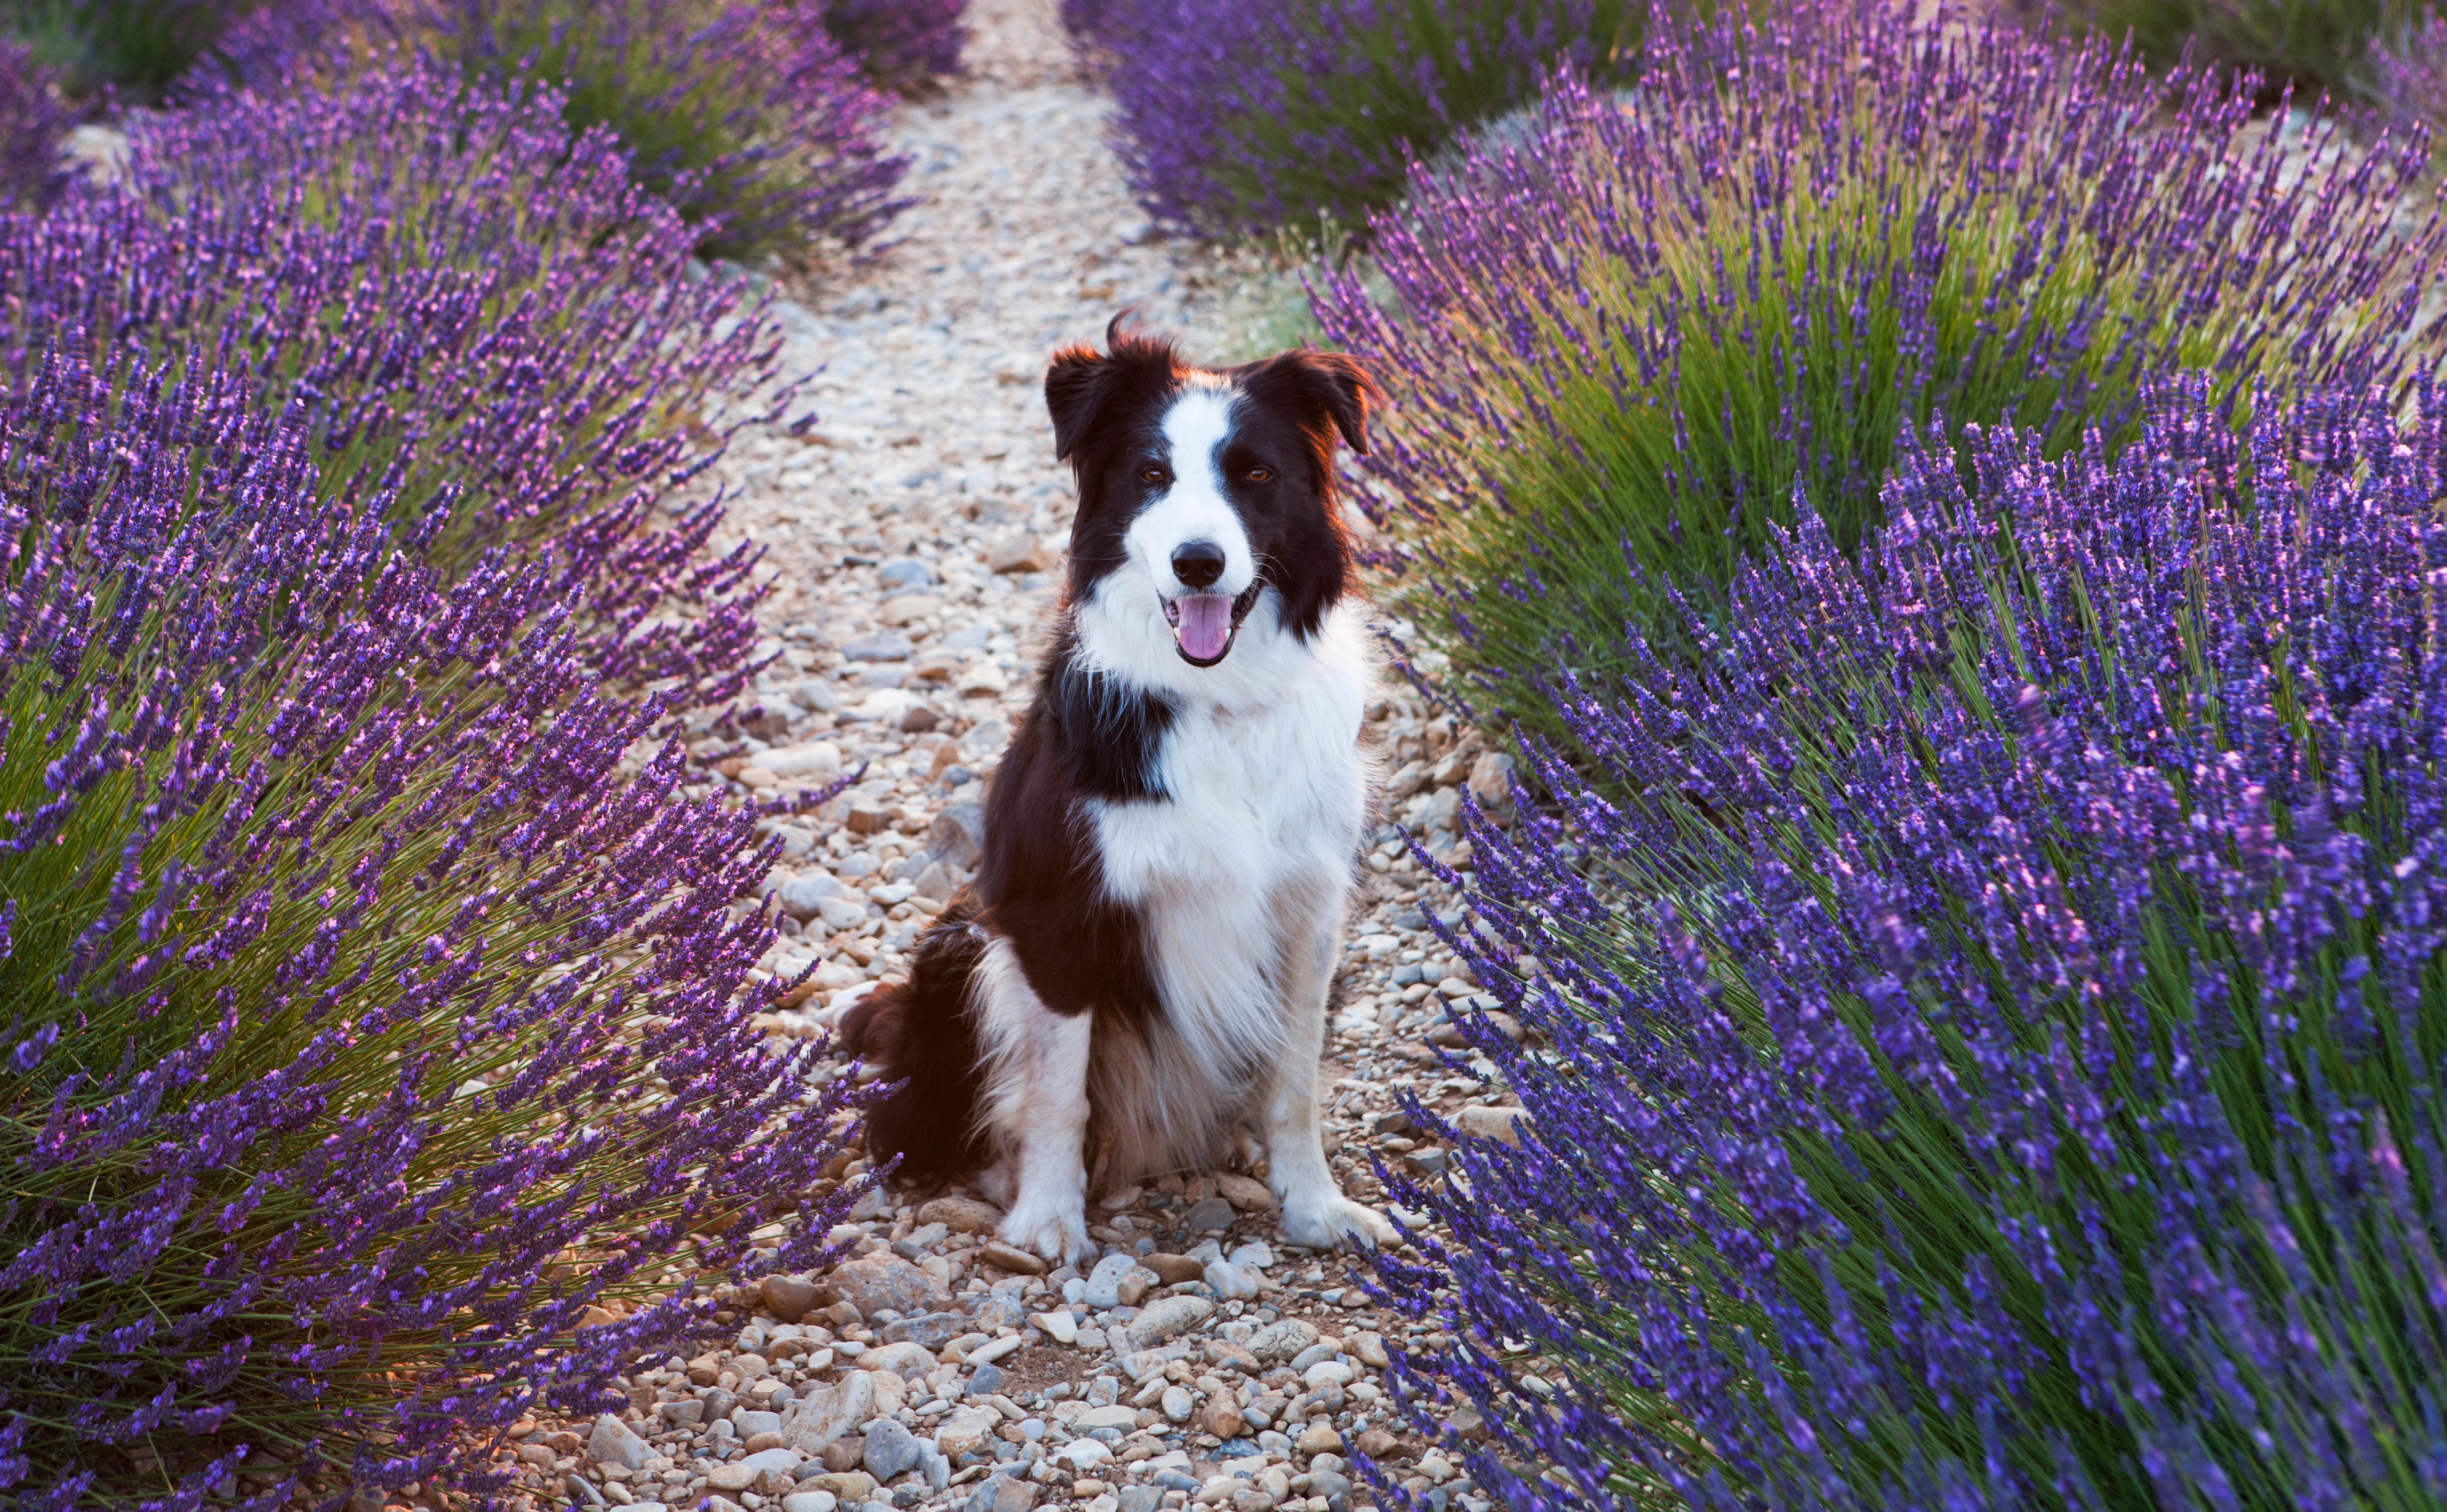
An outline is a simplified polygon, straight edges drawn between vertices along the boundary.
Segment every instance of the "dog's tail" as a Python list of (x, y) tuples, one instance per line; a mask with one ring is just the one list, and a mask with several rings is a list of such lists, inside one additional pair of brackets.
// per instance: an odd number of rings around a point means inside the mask
[(836, 1027), (843, 1049), (883, 1068), (885, 1079), (903, 1083), (891, 1096), (869, 1109), (866, 1123), (869, 1152), (878, 1161), (901, 1156), (900, 1179), (927, 1185), (960, 1180), (983, 1164), (990, 1154), (979, 1122), (980, 1054), (970, 1004), (973, 975), (985, 948), (984, 933), (971, 924), (977, 908), (973, 896), (962, 890), (917, 943), (909, 982), (879, 991), (848, 1009)]

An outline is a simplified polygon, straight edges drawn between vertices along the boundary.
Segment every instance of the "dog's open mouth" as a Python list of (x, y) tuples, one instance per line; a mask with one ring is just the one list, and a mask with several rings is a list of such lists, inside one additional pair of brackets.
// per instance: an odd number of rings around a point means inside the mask
[(1180, 655), (1194, 666), (1210, 667), (1219, 663), (1228, 654), (1242, 619), (1256, 601), (1261, 585), (1255, 582), (1238, 597), (1213, 593), (1190, 593), (1164, 603), (1165, 614), (1173, 628)]

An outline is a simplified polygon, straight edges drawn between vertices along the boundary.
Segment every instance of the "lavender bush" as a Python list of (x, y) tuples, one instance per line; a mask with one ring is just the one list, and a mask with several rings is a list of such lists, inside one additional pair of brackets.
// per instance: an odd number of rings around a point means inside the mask
[(549, 94), (504, 99), (406, 64), (290, 101), (223, 91), (138, 131), (125, 187), (75, 186), (46, 215), (0, 215), (0, 1493), (20, 1512), (97, 1504), (337, 1505), (352, 1487), (492, 1484), (491, 1447), (524, 1410), (618, 1408), (612, 1372), (710, 1326), (699, 1278), (811, 1262), (834, 1208), (779, 1227), (834, 1149), (846, 1098), (750, 1025), (770, 917), (745, 906), (773, 859), (750, 814), (688, 799), (673, 716), (737, 690), (753, 633), (749, 556), (705, 557), (718, 503), (688, 503), (687, 484), (721, 438), (700, 407), (759, 380), (768, 345), (756, 308), (689, 262), (687, 228), (634, 188), (602, 136), (572, 138)]
[(2019, 0), (2022, 11), (2062, 17), (2113, 42), (2127, 41), (2152, 61), (2170, 66), (2189, 55), (2195, 62), (2247, 70), (2257, 75), (2264, 89), (2292, 84), (2305, 100), (2324, 91), (2342, 99), (2362, 97), (2371, 85), (2367, 53), (2373, 43), (2415, 29), (2437, 11), (2436, 0)]
[(284, 60), (324, 45), (358, 18), (381, 12), (386, 0), (0, 0), (0, 32), (27, 42), (44, 65), (59, 72), (66, 89), (80, 98), (107, 93), (145, 103), (161, 100), (201, 64), (219, 76), (275, 74)]
[[(439, 516), (401, 547), (381, 517), (322, 498), (309, 443), (235, 364), (156, 364), (130, 350), (97, 368), (61, 350), (10, 391), (0, 416), (8, 606), (0, 650), (0, 918), (7, 928), (0, 968), (0, 1162), (10, 1174), (0, 1260), (0, 1484), (24, 1512), (147, 1497), (155, 1506), (279, 1505), (295, 1492), (446, 1480), (483, 1486), (489, 1443), (526, 1408), (618, 1406), (609, 1374), (705, 1329), (710, 1303), (685, 1283), (767, 1257), (805, 1264), (830, 1215), (787, 1238), (769, 1231), (831, 1150), (842, 1105), (801, 1050), (778, 1054), (748, 1021), (763, 994), (742, 989), (773, 933), (768, 915), (731, 909), (772, 861), (750, 815), (682, 801), (683, 754), (674, 745), (627, 757), (671, 712), (670, 695), (625, 701), (600, 692), (549, 565), (496, 554), (450, 581), (421, 556)], [(638, 1297), (626, 1318), (579, 1331), (586, 1308)]]
[(61, 143), (69, 123), (69, 113), (56, 93), (54, 79), (24, 45), (0, 39), (0, 208), (41, 205), (62, 182)]
[(2134, 446), (2049, 460), (2040, 435), (2007, 428), (1904, 450), (1886, 496), (1888, 523), (1852, 556), (1811, 515), (1737, 572), (1728, 628), (1698, 627), (1701, 654), (1632, 635), (1641, 679), (1621, 692), (1564, 675), (1546, 690), (1604, 777), (1531, 747), (1558, 804), (1513, 838), (1473, 821), (1479, 924), (1460, 944), (1547, 1049), (1523, 1049), (1473, 1014), (1468, 1030), (1532, 1110), (1521, 1148), (1465, 1142), (1455, 1184), (1402, 1195), (1454, 1229), (1424, 1269), (1387, 1266), (1403, 1307), (1440, 1314), (1462, 1344), (1411, 1365), (1402, 1390), (1432, 1431), (1471, 1405), (1493, 1436), (1457, 1448), (1505, 1506), (2190, 1508), (2430, 1507), (2447, 1496), (2447, 635), (2438, 586), (2447, 579), (2447, 397), (2424, 384), (2405, 426), (2386, 401), (2347, 392), (2258, 418), (2241, 442), (2211, 382), (2192, 378), (2148, 406)]
[(291, 410), (315, 467), (317, 494), (356, 515), (374, 510), (429, 536), (425, 559), (457, 573), (501, 544), (556, 553), (563, 592), (584, 594), (584, 652), (605, 678), (629, 684), (677, 678), (710, 700), (728, 696), (755, 631), (748, 553), (715, 563), (702, 550), (720, 517), (718, 501), (683, 504), (682, 488), (720, 446), (714, 406), (766, 380), (776, 336), (741, 279), (703, 274), (690, 256), (696, 234), (635, 183), (603, 131), (572, 138), (554, 93), (529, 85), (506, 97), (401, 55), (341, 84), (287, 93), (215, 92), (180, 111), (138, 120), (123, 181), (79, 189), (0, 242), (0, 362), (22, 382), (73, 343), (96, 365), (132, 342), (167, 366), (241, 352), (265, 403)]
[(2237, 418), (2262, 378), (2392, 384), (2429, 326), (2416, 317), (2447, 233), (2427, 211), (2397, 220), (2399, 197), (2422, 168), (2419, 145), (2345, 154), (2329, 121), (2285, 139), (2256, 129), (2248, 95), (2202, 76), (2164, 84), (2094, 44), (2068, 50), (2010, 28), (1924, 29), (1884, 0), (1817, 0), (1745, 28), (1658, 26), (1639, 90), (1618, 99), (1560, 80), (1525, 143), (1475, 149), (1450, 174), (1422, 176), (1407, 207), (1374, 229), (1386, 303), (1357, 270), (1324, 280), (1315, 304), (1330, 340), (1375, 359), (1403, 401), (1368, 465), (1397, 598), (1472, 701), (1560, 738), (1565, 726), (1523, 675), (1560, 661), (1603, 681), (1629, 671), (1616, 628), (1654, 610), (1666, 583), (1704, 603), (1804, 494), (1847, 545), (1878, 518), (1878, 486), (1902, 428), (2012, 419), (2058, 456), (2096, 426), (2113, 444), (2134, 433), (2143, 384), (2179, 367), (2210, 373), (2217, 405)]
[(1638, 44), (1642, 11), (1634, 0), (1067, 0), (1065, 19), (1111, 62), (1107, 77), (1117, 102), (1116, 145), (1142, 202), (1157, 219), (1191, 233), (1223, 236), (1268, 235), (1280, 229), (1328, 239), (1359, 226), (1402, 191), (1412, 158), (1533, 96), (1543, 74), (1561, 60), (1603, 76), (1616, 70)]
[(617, 137), (641, 182), (671, 199), (700, 231), (699, 250), (709, 255), (735, 258), (801, 252), (818, 236), (854, 247), (873, 236), (905, 203), (893, 195), (908, 161), (887, 152), (882, 134), (891, 102), (863, 84), (856, 64), (827, 33), (815, 0), (770, 7), (736, 0), (423, 0), (421, 13), (441, 49), (475, 75), (505, 86), (524, 74), (561, 85), (566, 117), (575, 127), (606, 126)]
[(968, 0), (825, 0), (822, 22), (834, 42), (857, 61), (863, 75), (878, 86), (906, 92), (925, 88), (938, 79), (959, 72), (968, 31), (963, 20)]

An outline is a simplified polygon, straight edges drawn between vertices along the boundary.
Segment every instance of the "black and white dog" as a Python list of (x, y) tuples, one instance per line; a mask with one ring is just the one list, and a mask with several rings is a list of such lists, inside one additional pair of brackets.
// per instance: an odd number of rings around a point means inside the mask
[(1117, 318), (1103, 351), (1072, 347), (1055, 354), (1045, 381), (1057, 458), (1072, 461), (1080, 488), (1066, 585), (1034, 701), (990, 788), (979, 872), (920, 941), (909, 984), (874, 996), (844, 1016), (844, 1040), (907, 1086), (869, 1113), (872, 1152), (903, 1157), (902, 1178), (936, 1183), (977, 1175), (1007, 1210), (1002, 1238), (1057, 1261), (1085, 1256), (1087, 1192), (1155, 1172), (1214, 1166), (1251, 1138), (1262, 1143), (1286, 1239), (1310, 1247), (1391, 1240), (1387, 1220), (1339, 1193), (1320, 1145), (1318, 1078), (1329, 989), (1370, 793), (1358, 738), (1371, 659), (1348, 595), (1352, 561), (1334, 486), (1336, 433), (1364, 452), (1372, 382), (1352, 359), (1302, 350), (1226, 371), (1188, 367), (1169, 342), (1126, 331)]

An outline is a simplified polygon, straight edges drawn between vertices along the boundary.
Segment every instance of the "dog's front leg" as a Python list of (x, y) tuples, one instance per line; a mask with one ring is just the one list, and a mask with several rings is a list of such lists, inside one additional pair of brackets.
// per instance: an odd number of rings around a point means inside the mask
[(998, 941), (987, 951), (977, 976), (979, 1036), (986, 1054), (985, 1107), (998, 1143), (1015, 1169), (1015, 1196), (999, 1230), (1003, 1240), (1059, 1263), (1079, 1260), (1093, 1252), (1086, 1232), (1084, 1140), (1089, 1112), (1088, 1087), (1093, 1011), (1059, 1014), (1048, 1008), (1030, 986), (1008, 941)]
[(1270, 1182), (1282, 1206), (1282, 1232), (1289, 1242), (1312, 1248), (1330, 1248), (1348, 1240), (1368, 1247), (1394, 1241), (1397, 1232), (1380, 1213), (1343, 1196), (1322, 1151), (1318, 1083), (1333, 963), (1342, 922), (1338, 905), (1312, 931), (1306, 942), (1287, 949), (1283, 975), (1289, 1033), (1286, 1053), (1278, 1068), (1265, 1111)]

